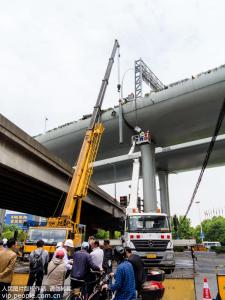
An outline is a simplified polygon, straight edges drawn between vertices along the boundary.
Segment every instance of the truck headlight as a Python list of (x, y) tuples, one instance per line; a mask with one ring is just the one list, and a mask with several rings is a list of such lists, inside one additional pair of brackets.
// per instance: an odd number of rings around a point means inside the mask
[(169, 252), (165, 254), (164, 260), (173, 260), (174, 258), (174, 253), (170, 252)]

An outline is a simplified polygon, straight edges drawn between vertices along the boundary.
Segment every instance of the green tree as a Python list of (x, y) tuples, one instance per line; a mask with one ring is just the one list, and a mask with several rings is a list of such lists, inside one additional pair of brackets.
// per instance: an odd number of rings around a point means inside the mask
[(210, 220), (209, 220), (202, 222), (203, 231), (205, 235), (205, 240), (212, 241), (218, 241), (222, 243), (223, 244), (225, 244), (225, 218), (221, 216), (217, 217), (214, 217)]
[[(189, 218), (185, 218), (184, 220), (183, 216), (179, 216), (179, 224), (177, 234), (179, 239), (189, 239), (193, 238), (195, 234), (195, 230), (194, 229), (191, 225), (191, 222)], [(176, 233), (174, 229), (174, 225), (172, 223), (172, 234), (174, 239), (177, 238)]]
[[(214, 217), (211, 219), (204, 220), (201, 224), (204, 235), (204, 240), (209, 241), (218, 241), (225, 245), (225, 218), (221, 216), (217, 217)], [(195, 229), (195, 237), (197, 242), (199, 243), (201, 242), (200, 233), (201, 232), (200, 225), (197, 225)]]
[(121, 236), (121, 232), (119, 231), (114, 231), (114, 237), (115, 239), (119, 239)]
[(105, 231), (104, 229), (98, 229), (97, 233), (95, 234), (95, 238), (98, 239), (109, 239), (109, 231)]
[(12, 224), (13, 225), (8, 225), (4, 224), (3, 227), (3, 231), (1, 237), (1, 238), (5, 238), (10, 239), (14, 237), (15, 230), (16, 231), (18, 231), (18, 238), (17, 236), (18, 241), (24, 241), (26, 238), (27, 233), (20, 228), (19, 226)]

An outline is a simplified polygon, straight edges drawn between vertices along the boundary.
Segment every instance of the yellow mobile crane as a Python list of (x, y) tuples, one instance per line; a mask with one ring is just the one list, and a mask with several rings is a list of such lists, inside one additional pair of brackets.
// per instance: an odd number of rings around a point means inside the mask
[(107, 86), (114, 60), (119, 44), (117, 40), (115, 40), (114, 46), (108, 63), (104, 78), (101, 85), (96, 104), (94, 108), (90, 123), (85, 135), (83, 143), (79, 156), (76, 168), (72, 179), (61, 217), (51, 217), (49, 218), (46, 226), (38, 227), (30, 227), (27, 239), (24, 246), (24, 254), (28, 254), (36, 248), (36, 241), (42, 239), (45, 243), (45, 249), (52, 253), (54, 252), (57, 242), (61, 242), (68, 238), (74, 240), (74, 245), (77, 246), (81, 245), (84, 225), (80, 224), (82, 201), (86, 197), (91, 176), (93, 172), (93, 162), (95, 161), (104, 127), (100, 120), (101, 110), (102, 105)]

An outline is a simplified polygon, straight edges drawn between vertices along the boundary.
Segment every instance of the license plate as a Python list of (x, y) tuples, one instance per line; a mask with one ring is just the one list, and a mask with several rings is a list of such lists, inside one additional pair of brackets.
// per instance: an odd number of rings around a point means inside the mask
[(156, 258), (156, 254), (149, 254), (148, 253), (147, 258), (151, 259), (155, 259)]

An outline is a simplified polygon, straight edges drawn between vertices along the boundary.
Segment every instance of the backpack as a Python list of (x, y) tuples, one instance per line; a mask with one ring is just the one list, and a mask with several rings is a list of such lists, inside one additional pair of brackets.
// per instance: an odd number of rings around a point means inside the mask
[(44, 268), (42, 258), (43, 249), (40, 254), (39, 254), (34, 251), (34, 254), (32, 259), (30, 263), (30, 272), (33, 273), (44, 273)]

